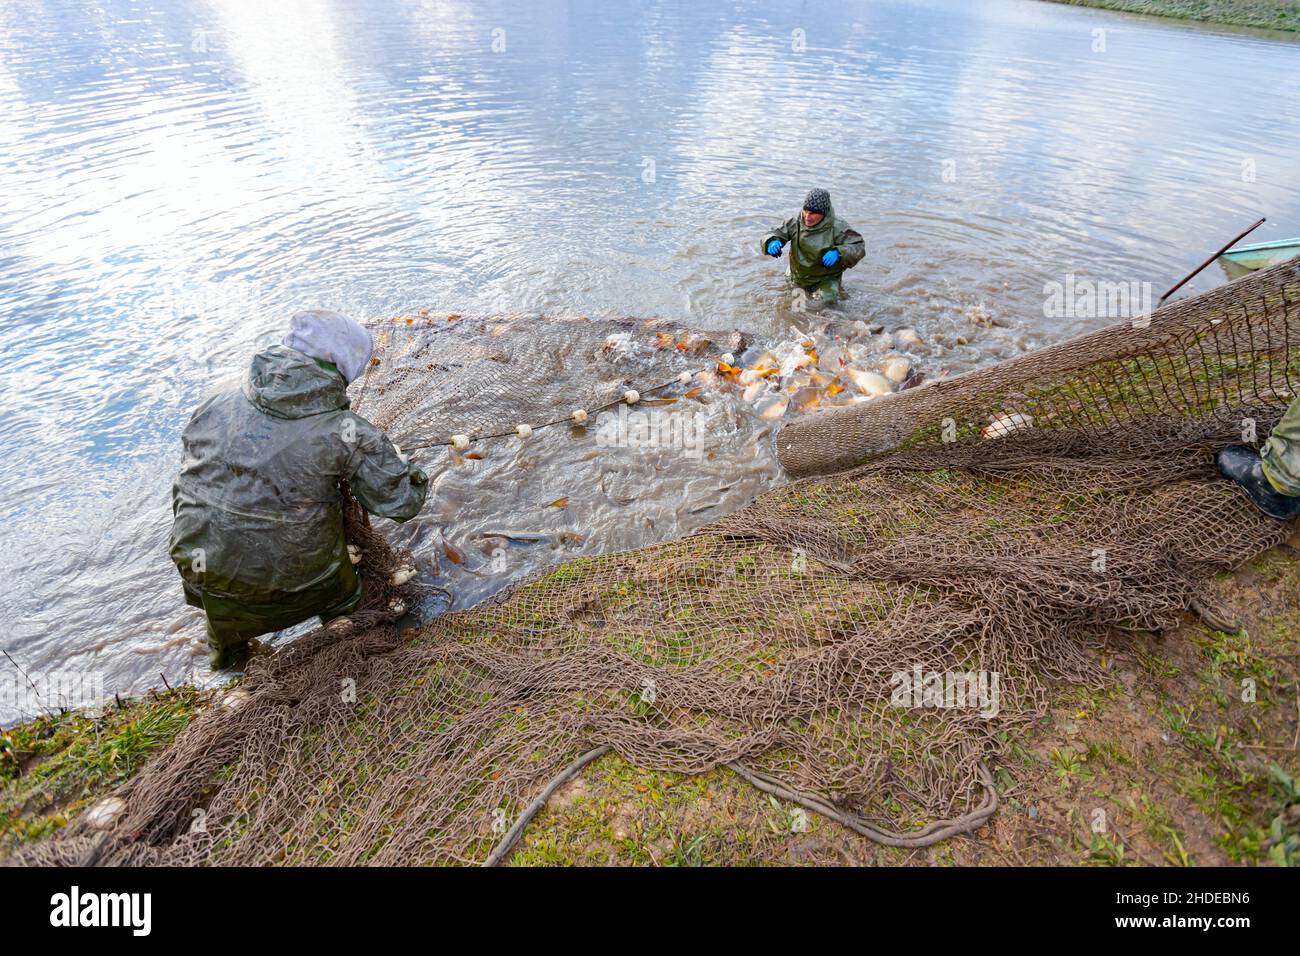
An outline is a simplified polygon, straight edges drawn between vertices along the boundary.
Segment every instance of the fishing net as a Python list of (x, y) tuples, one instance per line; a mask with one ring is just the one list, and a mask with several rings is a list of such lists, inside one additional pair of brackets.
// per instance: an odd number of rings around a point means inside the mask
[(110, 830), (94, 831), (84, 821), (20, 857), (24, 862), (382, 864), (496, 862), (555, 783), (611, 749), (639, 767), (691, 773), (729, 765), (740, 777), (885, 843), (914, 847), (979, 827), (997, 807), (989, 769), (1020, 728), (1043, 713), (1054, 686), (1103, 682), (1098, 651), (1139, 631), (1172, 627), (1192, 602), (1199, 582), (1285, 539), (1290, 527), (1260, 515), (1240, 489), (1216, 476), (1212, 452), (1251, 431), (1265, 437), (1300, 384), (1300, 270), (1293, 262), (1157, 311), (1146, 327), (1127, 322), (993, 368), (791, 423), (777, 440), (785, 468), (802, 477), (687, 538), (639, 550), (584, 558), (549, 570), (476, 608), (441, 616), (408, 640), (384, 614), (411, 593), (386, 585), (384, 572), (400, 560), (354, 511), (349, 526), (366, 549), (366, 609), (351, 632), (317, 631), (256, 666), (227, 703), (200, 718), (119, 792), (127, 807)]
[(519, 423), (535, 428), (570, 422), (574, 408), (593, 414), (618, 402), (626, 389), (634, 386), (649, 394), (675, 383), (683, 372), (691, 374), (729, 352), (741, 353), (747, 342), (738, 332), (698, 333), (658, 319), (635, 320), (549, 319), (537, 316), (477, 317), (443, 314), (397, 317), (375, 334), (376, 355), (358, 385), (354, 407), (410, 450), (446, 444), (455, 433), (474, 440), (514, 435)]

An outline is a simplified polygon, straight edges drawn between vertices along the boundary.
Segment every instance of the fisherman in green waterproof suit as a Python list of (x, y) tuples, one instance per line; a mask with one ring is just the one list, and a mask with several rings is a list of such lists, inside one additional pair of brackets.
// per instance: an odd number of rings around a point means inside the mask
[(842, 273), (857, 264), (865, 255), (863, 237), (835, 215), (827, 189), (815, 188), (808, 193), (800, 214), (788, 220), (762, 240), (762, 252), (778, 259), (786, 245), (790, 245), (789, 272), (792, 281), (817, 308), (833, 305), (839, 299)]
[(1300, 397), (1292, 402), (1259, 451), (1247, 445), (1234, 445), (1220, 451), (1217, 460), (1221, 473), (1244, 487), (1258, 508), (1267, 515), (1282, 520), (1290, 520), (1300, 515)]
[(402, 522), (416, 516), (426, 499), (427, 479), (375, 425), (350, 411), (346, 388), (368, 365), (374, 345), (368, 330), (335, 311), (316, 310), (295, 314), (283, 342), (256, 354), (244, 385), (210, 396), (194, 413), (183, 433), (184, 460), (173, 489), (174, 520), (169, 551), (181, 574), (187, 603), (205, 610), (211, 667), (219, 669), (239, 664), (246, 657), (251, 639), (319, 615), (323, 621), (354, 611), (361, 599), (361, 583), (347, 552), (339, 481), (348, 480), (352, 493), (368, 512)]

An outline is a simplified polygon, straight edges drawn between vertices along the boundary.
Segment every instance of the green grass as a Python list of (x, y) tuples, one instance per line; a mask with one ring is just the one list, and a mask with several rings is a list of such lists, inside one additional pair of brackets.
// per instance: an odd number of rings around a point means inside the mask
[(169, 743), (205, 705), (209, 695), (194, 688), (185, 687), (163, 693), (156, 693), (107, 710), (100, 718), (74, 712), (44, 716), (0, 732), (0, 855), (25, 841), (42, 838), (62, 828), (76, 813), (138, 771), (148, 757)]
[(1300, 5), (1293, 0), (1051, 0), (1053, 2), (1133, 13), (1232, 25), (1293, 31), (1300, 31)]

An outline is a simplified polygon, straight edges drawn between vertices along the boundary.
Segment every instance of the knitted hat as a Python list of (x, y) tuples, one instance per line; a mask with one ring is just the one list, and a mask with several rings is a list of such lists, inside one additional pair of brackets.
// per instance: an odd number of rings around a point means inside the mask
[(814, 188), (808, 193), (803, 206), (803, 210), (824, 215), (829, 213), (831, 208), (829, 192), (822, 188)]

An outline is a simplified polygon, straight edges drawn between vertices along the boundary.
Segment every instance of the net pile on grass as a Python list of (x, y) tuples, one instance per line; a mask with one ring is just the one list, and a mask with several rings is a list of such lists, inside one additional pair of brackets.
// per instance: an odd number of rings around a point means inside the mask
[[(778, 442), (787, 469), (812, 475), (758, 498), (751, 506), (682, 541), (567, 563), (478, 608), (439, 617), (408, 643), (388, 624), (341, 636), (320, 630), (258, 667), (241, 688), (242, 703), (204, 716), (120, 792), (128, 809), (101, 835), (81, 823), (25, 860), (194, 863), (427, 863), (496, 861), (553, 782), (610, 748), (640, 767), (698, 773), (725, 764), (750, 781), (887, 843), (914, 847), (978, 827), (997, 806), (988, 769), (1019, 728), (1042, 713), (1054, 683), (1099, 684), (1098, 650), (1133, 630), (1172, 627), (1204, 579), (1284, 539), (1290, 528), (1260, 515), (1237, 487), (1216, 478), (1212, 451), (1240, 439), (1247, 418), (1264, 437), (1300, 384), (1300, 270), (1289, 264), (1158, 311), (1147, 328), (1116, 326), (1007, 364), (790, 425)], [(952, 676), (986, 677), (986, 695), (953, 688)]]

